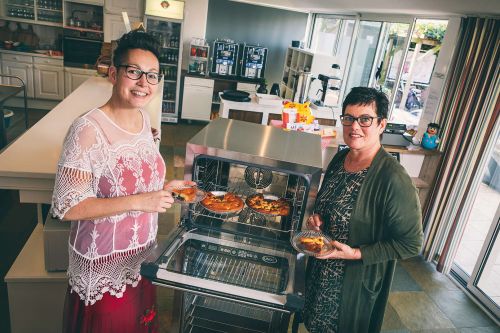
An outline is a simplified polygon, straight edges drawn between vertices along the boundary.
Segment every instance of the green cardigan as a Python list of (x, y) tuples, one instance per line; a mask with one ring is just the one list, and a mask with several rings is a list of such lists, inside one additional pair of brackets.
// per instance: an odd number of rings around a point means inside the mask
[[(346, 260), (346, 264), (339, 318), (339, 333), (374, 333), (380, 331), (387, 302), (397, 259), (403, 259), (418, 255), (421, 249), (423, 238), (421, 219), (421, 209), (416, 189), (407, 173), (397, 160), (381, 148), (376, 155), (361, 186), (350, 220), (348, 245), (352, 247), (360, 247), (362, 255), (362, 260)], [(349, 150), (345, 150), (338, 153), (333, 159), (330, 165), (339, 159), (343, 159)]]

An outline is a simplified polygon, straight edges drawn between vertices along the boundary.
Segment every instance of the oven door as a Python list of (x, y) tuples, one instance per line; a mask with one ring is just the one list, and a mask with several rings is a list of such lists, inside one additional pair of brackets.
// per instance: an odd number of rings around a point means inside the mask
[(214, 297), (286, 312), (292, 312), (302, 309), (303, 305), (305, 264), (305, 257), (301, 254), (297, 254), (290, 246), (260, 239), (254, 239), (223, 232), (217, 232), (201, 229), (188, 230), (180, 226), (169, 238), (162, 247), (158, 247), (156, 253), (141, 266), (141, 274), (149, 278), (157, 285), (165, 286), (199, 295)]
[(65, 36), (63, 38), (64, 66), (84, 68), (94, 68), (97, 60), (101, 52), (102, 42), (98, 40), (85, 39)]

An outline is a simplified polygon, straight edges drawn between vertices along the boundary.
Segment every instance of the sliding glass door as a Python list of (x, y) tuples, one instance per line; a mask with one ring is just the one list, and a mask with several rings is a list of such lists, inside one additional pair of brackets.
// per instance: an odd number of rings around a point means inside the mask
[(477, 189), (469, 194), (472, 203), (469, 215), (452, 267), (452, 271), (466, 287), (470, 291), (498, 317), (500, 313), (500, 243), (498, 236), (500, 224), (500, 133), (497, 126), (496, 135), (491, 138), (482, 163), (482, 172), (477, 175), (476, 184)]

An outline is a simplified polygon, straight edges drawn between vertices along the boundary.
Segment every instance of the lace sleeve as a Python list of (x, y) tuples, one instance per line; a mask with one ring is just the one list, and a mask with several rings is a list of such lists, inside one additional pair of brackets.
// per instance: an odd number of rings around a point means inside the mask
[(78, 118), (71, 126), (66, 136), (58, 165), (52, 200), (52, 214), (61, 220), (69, 209), (85, 199), (91, 197), (96, 197), (96, 187), (94, 170), (99, 169), (97, 166), (102, 159), (103, 152), (101, 148), (102, 144), (94, 125), (84, 118)]

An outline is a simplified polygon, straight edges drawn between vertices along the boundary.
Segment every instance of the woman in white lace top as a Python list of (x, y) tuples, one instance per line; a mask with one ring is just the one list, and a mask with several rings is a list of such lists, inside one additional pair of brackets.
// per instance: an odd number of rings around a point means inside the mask
[(140, 264), (154, 247), (157, 230), (158, 213), (170, 208), (173, 202), (170, 190), (184, 181), (172, 181), (164, 186), (165, 164), (154, 142), (148, 115), (142, 108), (153, 96), (161, 79), (159, 72), (159, 43), (149, 34), (139, 31), (132, 31), (121, 38), (113, 56), (114, 66), (110, 68), (109, 78), (113, 85), (112, 96), (106, 104), (90, 111), (76, 119), (68, 131), (59, 163), (52, 203), (52, 213), (60, 219), (72, 221), (69, 242), (69, 284), (64, 313), (64, 332), (121, 332), (155, 332), (157, 328), (155, 301), (155, 290), (151, 283), (139, 275)]

